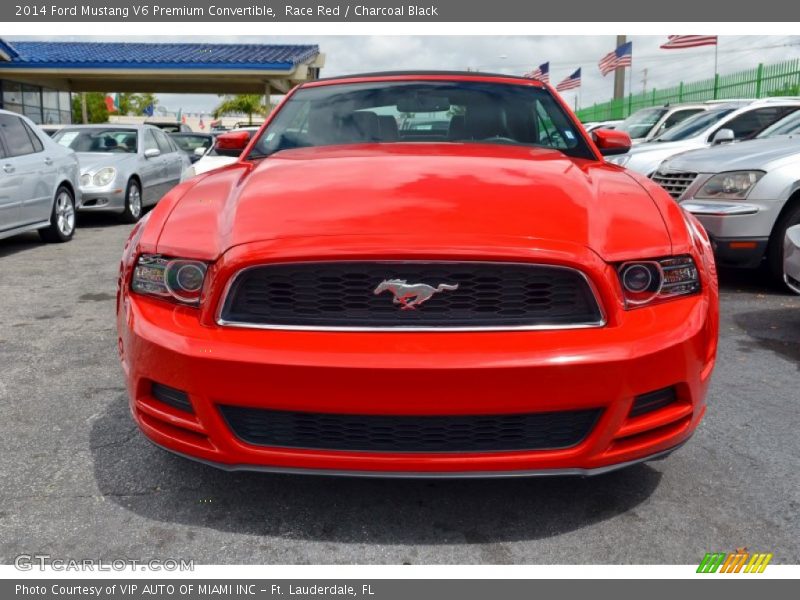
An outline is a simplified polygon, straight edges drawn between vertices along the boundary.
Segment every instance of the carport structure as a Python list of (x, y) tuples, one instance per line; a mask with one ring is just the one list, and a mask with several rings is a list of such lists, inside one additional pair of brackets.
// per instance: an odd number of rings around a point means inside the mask
[[(317, 45), (91, 42), (55, 41), (16, 41), (0, 40), (0, 80), (3, 84), (3, 108), (20, 111), (41, 122), (49, 122), (43, 111), (46, 92), (151, 92), (156, 93), (283, 94), (297, 84), (317, 78), (325, 60)], [(41, 119), (34, 118), (35, 106), (28, 107), (39, 90)], [(16, 89), (20, 90), (19, 100), (12, 91)]]

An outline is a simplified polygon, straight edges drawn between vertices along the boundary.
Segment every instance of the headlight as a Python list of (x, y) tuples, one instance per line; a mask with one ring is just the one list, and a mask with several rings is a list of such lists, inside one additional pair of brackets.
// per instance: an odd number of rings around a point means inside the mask
[(695, 198), (716, 199), (745, 199), (753, 186), (763, 177), (765, 173), (761, 171), (737, 171), (717, 174), (710, 178), (694, 196)]
[(133, 273), (131, 284), (132, 291), (142, 294), (175, 300), (190, 305), (198, 305), (200, 301), (207, 265), (200, 261), (164, 257), (160, 255), (144, 254), (139, 257)]
[(92, 185), (99, 187), (103, 187), (111, 183), (116, 177), (116, 169), (112, 167), (106, 167), (97, 171), (92, 178)]
[(91, 174), (87, 173), (83, 173), (80, 177), (80, 185), (81, 187), (85, 187), (90, 186), (92, 181), (92, 177)]
[(624, 166), (628, 163), (631, 158), (631, 154), (620, 154), (622, 155), (613, 156), (606, 159), (607, 162), (620, 166)]
[(619, 265), (617, 269), (625, 300), (625, 304), (628, 309), (649, 304), (654, 302), (697, 293), (700, 289), (699, 273), (693, 260), (690, 256), (677, 256), (663, 259), (625, 262)]

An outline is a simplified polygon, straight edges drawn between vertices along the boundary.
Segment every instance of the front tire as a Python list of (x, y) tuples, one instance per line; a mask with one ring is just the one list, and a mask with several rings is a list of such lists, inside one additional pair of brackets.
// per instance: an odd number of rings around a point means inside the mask
[(796, 203), (780, 217), (774, 229), (768, 245), (766, 261), (770, 278), (778, 285), (784, 285), (783, 279), (784, 241), (787, 229), (795, 225), (800, 224), (800, 203)]
[(131, 224), (138, 222), (142, 215), (142, 201), (141, 188), (137, 180), (131, 179), (128, 183), (125, 196), (125, 208), (123, 212), (120, 216), (120, 221)]
[(75, 206), (74, 195), (68, 187), (61, 185), (56, 192), (51, 213), (50, 224), (47, 228), (39, 230), (39, 235), (43, 241), (51, 243), (62, 243), (71, 240), (75, 231)]

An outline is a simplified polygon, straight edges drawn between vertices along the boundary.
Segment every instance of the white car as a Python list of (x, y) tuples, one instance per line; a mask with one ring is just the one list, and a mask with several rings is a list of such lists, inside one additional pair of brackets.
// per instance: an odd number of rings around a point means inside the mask
[(626, 154), (610, 157), (607, 161), (650, 176), (663, 161), (679, 153), (708, 146), (746, 139), (756, 134), (763, 129), (792, 112), (800, 109), (800, 99), (766, 99), (743, 103), (741, 101), (719, 105), (691, 117), (667, 131), (652, 141), (635, 146)]
[(231, 130), (219, 135), (212, 146), (196, 154), (202, 157), (192, 165), (191, 170), (195, 176), (196, 175), (234, 163), (238, 158), (241, 151), (229, 152), (222, 148), (220, 148), (217, 140), (222, 136), (226, 136), (240, 132), (247, 132), (249, 137), (259, 130), (260, 126), (256, 127), (244, 127)]
[(709, 110), (714, 105), (710, 103), (697, 103), (695, 104), (687, 104), (669, 105), (650, 107), (641, 109), (632, 114), (618, 125), (616, 129), (628, 133), (634, 145), (650, 141), (693, 115)]
[(600, 121), (584, 123), (584, 127), (587, 133), (592, 131), (596, 129), (615, 129), (624, 121), (620, 120), (608, 120), (606, 121)]
[(789, 288), (800, 295), (800, 224), (787, 229), (784, 246), (784, 280)]
[(29, 119), (14, 112), (0, 110), (0, 214), (0, 239), (31, 231), (38, 231), (41, 238), (48, 242), (66, 242), (72, 238), (75, 230), (75, 206), (80, 201), (79, 164), (75, 152), (56, 143)]

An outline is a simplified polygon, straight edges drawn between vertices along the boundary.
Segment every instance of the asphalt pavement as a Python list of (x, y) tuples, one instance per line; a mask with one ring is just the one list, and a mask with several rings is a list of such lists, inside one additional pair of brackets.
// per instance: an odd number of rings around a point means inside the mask
[(756, 273), (722, 273), (722, 338), (706, 417), (693, 439), (667, 459), (598, 477), (429, 481), (356, 479), (223, 472), (168, 454), (146, 441), (130, 419), (115, 343), (115, 281), (121, 248), (130, 228), (107, 217), (82, 218), (74, 240), (68, 244), (42, 245), (35, 234), (0, 241), (0, 537), (0, 563), (11, 563), (18, 554), (42, 553), (65, 559), (192, 559), (199, 564), (387, 563), (392, 564), (604, 563), (695, 564), (709, 551), (734, 551), (738, 546), (774, 554), (773, 563), (800, 563), (800, 298), (768, 286)]

